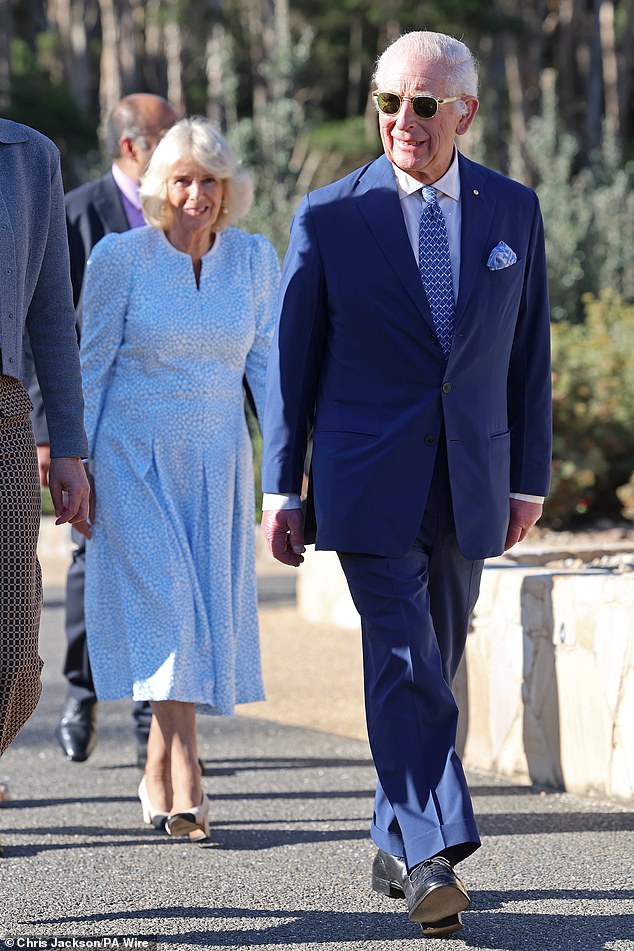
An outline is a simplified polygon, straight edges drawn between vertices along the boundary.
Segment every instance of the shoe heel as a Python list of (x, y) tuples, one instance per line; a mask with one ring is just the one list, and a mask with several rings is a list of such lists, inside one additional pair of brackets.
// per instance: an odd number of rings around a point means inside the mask
[(165, 828), (170, 836), (188, 836), (190, 841), (197, 842), (208, 841), (210, 837), (209, 814), (209, 800), (204, 791), (201, 805), (186, 812), (170, 814), (167, 818)]
[(145, 781), (144, 775), (138, 787), (138, 795), (142, 806), (143, 822), (147, 825), (151, 825), (158, 831), (164, 831), (167, 818), (167, 814), (156, 810), (153, 808), (148, 796)]
[(393, 882), (382, 878), (376, 875), (372, 875), (372, 889), (375, 891), (393, 899), (402, 899), (405, 897), (402, 888)]

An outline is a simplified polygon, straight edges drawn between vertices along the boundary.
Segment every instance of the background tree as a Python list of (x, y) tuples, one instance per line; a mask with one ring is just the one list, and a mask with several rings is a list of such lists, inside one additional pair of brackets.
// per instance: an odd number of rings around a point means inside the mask
[[(467, 153), (537, 189), (545, 221), (555, 333), (557, 436), (553, 494), (548, 516), (562, 525), (581, 514), (632, 512), (632, 454), (623, 427), (615, 437), (616, 394), (599, 385), (601, 367), (632, 392), (631, 363), (621, 361), (615, 348), (632, 345), (627, 333), (634, 296), (633, 82), (634, 62), (634, 0), (422, 0), (249, 0), (0, 0), (0, 103), (4, 114), (40, 128), (60, 145), (67, 188), (95, 174), (101, 166), (96, 137), (108, 112), (121, 96), (140, 89), (169, 97), (182, 112), (208, 114), (229, 134), (246, 163), (254, 168), (257, 191), (250, 227), (267, 233), (283, 253), (291, 217), (302, 193), (371, 160), (380, 150), (375, 112), (368, 93), (376, 56), (401, 32), (424, 27), (462, 36), (480, 59), (481, 113), (471, 133), (459, 144)], [(595, 475), (590, 501), (579, 503), (589, 472)], [(594, 395), (583, 402), (590, 382)]]

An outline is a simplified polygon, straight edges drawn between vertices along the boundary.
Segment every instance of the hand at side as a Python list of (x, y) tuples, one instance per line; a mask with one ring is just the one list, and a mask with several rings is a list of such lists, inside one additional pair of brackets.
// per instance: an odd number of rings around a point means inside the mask
[(283, 564), (297, 567), (303, 562), (304, 542), (304, 517), (302, 509), (295, 508), (275, 511), (271, 510), (264, 510), (262, 518), (262, 530), (268, 547), (274, 557)]
[(505, 551), (509, 549), (518, 542), (523, 540), (531, 527), (535, 524), (542, 514), (543, 504), (512, 498), (510, 500), (510, 517), (504, 549)]

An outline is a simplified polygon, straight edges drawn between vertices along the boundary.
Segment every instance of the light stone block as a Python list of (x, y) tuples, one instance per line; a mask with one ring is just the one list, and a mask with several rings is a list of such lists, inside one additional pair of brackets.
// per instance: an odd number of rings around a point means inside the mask
[(298, 573), (297, 594), (297, 606), (300, 613), (305, 619), (314, 623), (331, 624), (349, 630), (359, 630), (360, 620), (351, 598), (339, 560), (335, 552), (317, 551), (309, 545), (305, 562)]
[[(583, 794), (596, 794), (634, 800), (634, 571), (582, 568), (576, 562), (569, 568), (548, 564), (548, 555), (538, 555), (531, 566), (496, 559), (486, 564), (463, 660), (453, 689), (459, 706), (459, 747), (467, 768), (495, 772), (518, 781), (531, 781)], [(359, 621), (335, 554), (313, 551), (298, 577), (298, 608), (311, 621), (358, 629)]]

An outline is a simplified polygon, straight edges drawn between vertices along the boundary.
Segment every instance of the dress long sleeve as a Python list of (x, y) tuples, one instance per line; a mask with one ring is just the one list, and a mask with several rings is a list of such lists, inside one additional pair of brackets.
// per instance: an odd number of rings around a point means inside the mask
[(263, 420), (266, 372), (268, 358), (275, 328), (277, 300), (280, 276), (280, 267), (276, 252), (271, 243), (263, 236), (257, 234), (254, 238), (251, 260), (251, 272), (254, 297), (255, 321), (255, 337), (246, 358), (246, 375), (256, 406), (258, 418), (261, 426)]
[(81, 364), (83, 377), (85, 406), (85, 425), (89, 448), (89, 456), (93, 456), (97, 430), (107, 396), (108, 384), (124, 335), (125, 321), (131, 290), (131, 273), (129, 256), (122, 254), (119, 234), (108, 234), (96, 245), (87, 264), (84, 291), (83, 325), (81, 347)]

